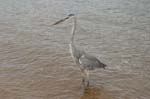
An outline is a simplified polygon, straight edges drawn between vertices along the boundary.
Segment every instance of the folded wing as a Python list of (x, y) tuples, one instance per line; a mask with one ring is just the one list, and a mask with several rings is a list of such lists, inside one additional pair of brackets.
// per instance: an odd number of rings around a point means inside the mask
[(95, 57), (87, 54), (84, 54), (79, 58), (79, 62), (82, 67), (83, 68), (87, 69), (92, 70), (96, 68), (104, 68), (107, 66), (105, 64), (101, 62)]

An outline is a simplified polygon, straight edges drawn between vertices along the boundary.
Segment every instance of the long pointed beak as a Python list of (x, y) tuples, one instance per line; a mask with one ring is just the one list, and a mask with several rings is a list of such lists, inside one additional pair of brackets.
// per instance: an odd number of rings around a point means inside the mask
[(51, 25), (56, 25), (61, 23), (68, 19), (70, 16), (67, 16), (67, 17), (55, 22), (56, 23), (54, 23)]

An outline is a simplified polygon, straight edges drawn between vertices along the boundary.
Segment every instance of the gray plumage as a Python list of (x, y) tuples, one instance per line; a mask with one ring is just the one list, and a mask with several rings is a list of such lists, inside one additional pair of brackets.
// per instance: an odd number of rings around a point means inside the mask
[(91, 70), (93, 70), (97, 68), (105, 68), (106, 65), (102, 63), (95, 57), (87, 54), (83, 54), (79, 59), (79, 63), (82, 64), (83, 68)]
[(82, 50), (81, 50), (75, 46), (74, 42), (74, 38), (76, 27), (76, 18), (74, 14), (70, 14), (65, 18), (60, 20), (53, 24), (54, 25), (56, 25), (70, 18), (73, 18), (73, 24), (71, 33), (71, 37), (70, 44), (69, 44), (71, 56), (72, 56), (76, 64), (79, 65), (80, 69), (83, 74), (83, 77), (84, 75), (82, 82), (83, 80), (84, 86), (85, 84), (85, 77), (87, 81), (87, 87), (89, 84), (89, 70), (93, 70), (97, 68), (105, 68), (106, 66), (105, 64), (99, 61), (99, 59), (97, 59), (97, 58), (93, 56), (88, 54)]

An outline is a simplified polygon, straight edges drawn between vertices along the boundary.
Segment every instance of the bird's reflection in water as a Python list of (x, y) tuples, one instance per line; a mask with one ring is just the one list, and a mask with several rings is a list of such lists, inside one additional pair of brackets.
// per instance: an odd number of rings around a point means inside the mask
[(83, 94), (80, 99), (115, 99), (111, 97), (112, 96), (107, 95), (106, 90), (105, 92), (104, 88), (93, 87), (91, 86), (86, 88), (85, 88), (83, 92)]

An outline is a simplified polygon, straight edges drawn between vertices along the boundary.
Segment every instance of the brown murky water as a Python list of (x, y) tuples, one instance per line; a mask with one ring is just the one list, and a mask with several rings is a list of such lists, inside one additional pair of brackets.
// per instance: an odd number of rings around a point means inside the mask
[[(71, 0), (0, 0), (0, 98), (3, 99), (149, 99), (150, 95), (150, 5), (150, 0)], [(104, 70), (100, 69), (92, 72), (90, 78), (91, 86), (84, 91), (81, 84), (81, 77), (80, 72), (76, 65), (74, 64), (69, 52), (68, 44), (70, 36), (70, 29), (71, 27), (70, 20), (56, 27), (50, 27), (50, 24), (72, 12), (77, 14), (78, 22), (78, 26), (76, 36), (76, 44), (88, 52), (100, 58), (100, 60), (108, 65), (108, 69)]]

